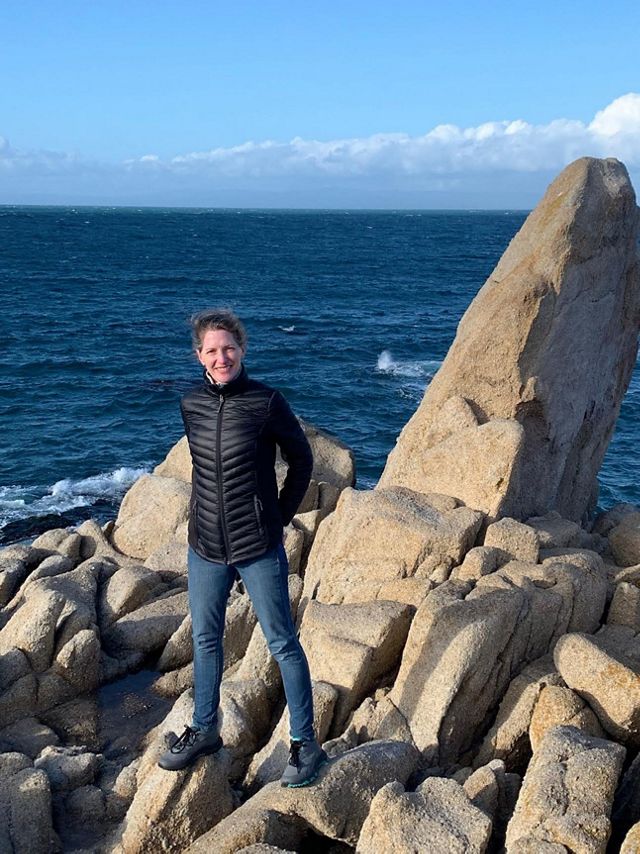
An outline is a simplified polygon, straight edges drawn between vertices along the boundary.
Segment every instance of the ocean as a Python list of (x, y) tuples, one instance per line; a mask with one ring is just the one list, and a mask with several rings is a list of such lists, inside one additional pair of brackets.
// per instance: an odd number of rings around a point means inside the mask
[[(216, 305), (232, 306), (244, 320), (250, 337), (246, 363), (249, 374), (281, 389), (299, 415), (342, 439), (355, 450), (358, 488), (373, 487), (399, 432), (416, 408), (453, 339), (459, 319), (527, 215), (522, 211), (312, 211), (34, 207), (0, 207), (0, 544), (26, 540), (49, 528), (77, 524), (90, 516), (102, 521), (114, 517), (123, 494), (139, 475), (157, 465), (183, 433), (178, 404), (181, 394), (200, 378), (200, 368), (191, 351), (188, 318), (195, 310)], [(600, 505), (603, 509), (618, 501), (640, 502), (640, 464), (636, 449), (640, 431), (640, 381), (636, 370), (600, 476)]]

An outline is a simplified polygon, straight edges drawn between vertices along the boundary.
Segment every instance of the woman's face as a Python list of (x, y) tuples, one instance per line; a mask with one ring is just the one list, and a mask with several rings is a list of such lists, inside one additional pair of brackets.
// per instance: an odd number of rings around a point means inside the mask
[(200, 350), (196, 350), (197, 357), (214, 381), (221, 383), (229, 382), (239, 374), (241, 369), (241, 361), (246, 351), (240, 346), (232, 334), (226, 330), (207, 330), (202, 340), (202, 346)]

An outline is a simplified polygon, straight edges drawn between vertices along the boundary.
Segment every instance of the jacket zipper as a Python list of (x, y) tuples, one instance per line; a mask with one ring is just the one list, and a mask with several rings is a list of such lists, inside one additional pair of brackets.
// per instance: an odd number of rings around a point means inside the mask
[(263, 521), (263, 506), (262, 502), (258, 496), (254, 494), (254, 503), (260, 536), (264, 538), (265, 532)]
[(224, 396), (220, 395), (217, 423), (216, 464), (217, 474), (218, 496), (225, 550), (225, 557), (227, 562), (231, 556), (231, 551), (229, 543), (229, 538), (224, 507), (222, 473), (221, 444), (222, 412), (224, 400)]

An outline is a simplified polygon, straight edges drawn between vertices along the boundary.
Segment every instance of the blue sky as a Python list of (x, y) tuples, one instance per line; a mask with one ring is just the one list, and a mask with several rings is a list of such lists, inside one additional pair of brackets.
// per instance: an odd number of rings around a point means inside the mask
[[(23, 202), (312, 206), (530, 207), (559, 168), (579, 154), (622, 156), (635, 179), (640, 170), (640, 3), (550, 2), (527, 3), (338, 2), (162, 2), (4, 0), (0, 6), (0, 138), (0, 204)], [(441, 126), (454, 126), (459, 133), (436, 131)]]

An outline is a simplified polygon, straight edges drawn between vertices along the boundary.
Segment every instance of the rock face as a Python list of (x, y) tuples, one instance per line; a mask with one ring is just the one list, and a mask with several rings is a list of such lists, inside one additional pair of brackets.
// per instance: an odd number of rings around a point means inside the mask
[[(582, 158), (569, 165), (552, 183), (461, 320), (455, 340), (416, 413), (403, 430), (382, 474), (379, 487), (402, 485), (421, 492), (441, 491), (493, 516), (512, 516), (520, 520), (554, 510), (577, 522), (594, 503), (597, 476), (636, 360), (640, 281), (636, 245), (638, 217), (634, 193), (625, 168), (619, 161)], [(512, 424), (513, 438), (499, 440), (500, 455), (480, 458), (483, 430), (503, 430)], [(476, 455), (472, 472), (458, 463), (474, 447)]]
[[(514, 815), (507, 829), (507, 853), (514, 854), (524, 851), (577, 851), (604, 854), (611, 830), (609, 818), (615, 790), (626, 752), (620, 745), (587, 735), (570, 726), (561, 726), (548, 731), (535, 754), (525, 777)], [(557, 846), (546, 849), (544, 844)]]

